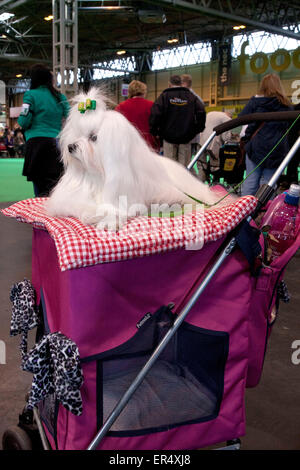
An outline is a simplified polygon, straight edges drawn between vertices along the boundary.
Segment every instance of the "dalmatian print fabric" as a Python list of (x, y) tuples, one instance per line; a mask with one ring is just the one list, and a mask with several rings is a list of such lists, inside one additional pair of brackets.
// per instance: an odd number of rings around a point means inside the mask
[(48, 395), (55, 394), (57, 400), (69, 411), (76, 415), (82, 414), (82, 400), (80, 392), (80, 388), (83, 383), (83, 377), (78, 349), (75, 343), (59, 332), (46, 335), (40, 341), (28, 354), (26, 359), (23, 364), (23, 370), (34, 373), (32, 385), (27, 405), (27, 409), (31, 409)]
[(27, 349), (28, 331), (39, 325), (39, 319), (36, 304), (36, 298), (35, 291), (31, 283), (28, 279), (24, 279), (24, 280), (11, 286), (10, 299), (12, 303), (12, 313), (10, 329), (10, 335), (13, 336), (20, 334), (22, 335), (21, 340), (20, 348), (22, 355), (23, 361), (27, 353)]
[(68, 410), (76, 415), (82, 414), (82, 402), (81, 395), (79, 390), (83, 382), (83, 378), (78, 349), (75, 343), (59, 332), (45, 335), (35, 347), (28, 352), (28, 331), (39, 325), (38, 310), (36, 304), (36, 293), (30, 281), (25, 279), (13, 285), (10, 294), (10, 299), (12, 303), (12, 315), (10, 329), (10, 336), (21, 335), (21, 342), (20, 347), (22, 355), (22, 369), (34, 374), (28, 401), (27, 408), (31, 409), (38, 403), (49, 395), (55, 394), (57, 400)]

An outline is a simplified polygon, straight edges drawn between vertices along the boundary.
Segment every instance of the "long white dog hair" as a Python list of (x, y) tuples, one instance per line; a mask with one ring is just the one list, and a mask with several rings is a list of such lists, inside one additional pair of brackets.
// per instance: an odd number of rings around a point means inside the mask
[[(46, 204), (48, 214), (54, 216), (73, 216), (85, 223), (95, 225), (99, 228), (103, 228), (103, 218), (108, 228), (120, 227), (128, 217), (137, 213), (143, 214), (154, 204), (182, 205), (194, 203), (188, 194), (208, 205), (216, 203), (220, 197), (205, 184), (201, 182), (181, 165), (168, 158), (159, 156), (150, 149), (137, 130), (121, 113), (107, 109), (107, 99), (97, 88), (93, 88), (86, 94), (79, 94), (74, 99), (74, 103), (60, 136), (60, 144), (65, 172), (53, 190)], [(96, 109), (81, 114), (78, 110), (78, 102), (85, 102), (87, 98), (96, 101)]]

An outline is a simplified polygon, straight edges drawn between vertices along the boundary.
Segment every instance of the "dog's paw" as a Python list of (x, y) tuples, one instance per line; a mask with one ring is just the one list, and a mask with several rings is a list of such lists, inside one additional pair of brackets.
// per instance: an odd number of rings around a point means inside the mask
[(96, 226), (97, 230), (101, 230), (112, 231), (116, 232), (119, 231), (119, 225), (118, 218), (114, 216), (106, 216), (97, 223)]

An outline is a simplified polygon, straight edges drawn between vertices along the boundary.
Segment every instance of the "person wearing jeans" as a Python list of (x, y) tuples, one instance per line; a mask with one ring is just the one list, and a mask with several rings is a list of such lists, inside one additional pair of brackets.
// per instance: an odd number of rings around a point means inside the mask
[(277, 168), (271, 169), (267, 168), (259, 167), (255, 170), (256, 164), (249, 158), (246, 153), (246, 174), (247, 178), (242, 186), (241, 194), (242, 196), (251, 195), (255, 195), (259, 187), (263, 184), (267, 184), (275, 172)]
[[(286, 155), (289, 149), (287, 137), (281, 140), (288, 127), (288, 123), (285, 121), (280, 121), (251, 122), (247, 127), (245, 133), (246, 169), (246, 174), (250, 175), (243, 184), (241, 191), (242, 196), (249, 195), (255, 195), (261, 184), (268, 182)], [(259, 94), (251, 98), (239, 115), (240, 116), (256, 113), (274, 112), (287, 111), (291, 110), (291, 104), (284, 91), (279, 77), (275, 74), (269, 74), (264, 76), (260, 84)]]

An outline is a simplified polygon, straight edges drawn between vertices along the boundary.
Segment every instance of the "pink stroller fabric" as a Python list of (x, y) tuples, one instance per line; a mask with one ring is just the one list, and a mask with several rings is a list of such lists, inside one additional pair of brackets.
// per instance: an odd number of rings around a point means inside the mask
[[(190, 287), (197, 283), (211, 263), (222, 240), (207, 244), (201, 251), (178, 250), (174, 252), (61, 272), (58, 264), (54, 242), (45, 231), (35, 229), (33, 243), (33, 283), (37, 292), (42, 293), (49, 331), (60, 331), (77, 343), (83, 364), (84, 383), (81, 389), (83, 404), (83, 414), (77, 418), (59, 407), (57, 425), (57, 448), (62, 449), (85, 449), (97, 432), (97, 402), (100, 398), (97, 392), (97, 356), (120, 346), (132, 339), (137, 332), (137, 323), (149, 312), (154, 313), (159, 306), (174, 303), (176, 312), (190, 292)], [(166, 430), (131, 436), (108, 435), (100, 444), (100, 449), (138, 450), (147, 449), (192, 449), (240, 436), (245, 433), (244, 394), (248, 363), (248, 318), (245, 312), (251, 302), (251, 281), (246, 260), (238, 251), (223, 267), (198, 303), (188, 315), (188, 323), (204, 330), (208, 337), (213, 331), (218, 335), (224, 332), (229, 334), (229, 350), (223, 377), (224, 385), (220, 409), (216, 417), (205, 422), (180, 425)], [(200, 358), (204, 351), (199, 347), (199, 360), (204, 365), (210, 358)], [(183, 407), (182, 395), (177, 407)], [(169, 390), (166, 386), (165, 395), (168, 400)], [(49, 437), (55, 449), (54, 438)], [(185, 401), (190, 399), (186, 393)], [(212, 367), (217, 368), (215, 362)]]
[(266, 349), (268, 340), (278, 312), (278, 308), (277, 287), (284, 276), (285, 268), (300, 246), (300, 231), (292, 246), (278, 258), (272, 262), (270, 266), (267, 266), (262, 269), (258, 278), (253, 280), (253, 294), (251, 304), (249, 310), (249, 360), (247, 378), (247, 387), (253, 387), (257, 385), (261, 377)]
[[(5, 210), (4, 214), (34, 225), (33, 238), (32, 281), (37, 294), (37, 302), (42, 304), (46, 332), (60, 332), (76, 343), (81, 357), (84, 382), (81, 388), (83, 411), (82, 416), (75, 416), (57, 403), (54, 396), (41, 405), (41, 413), (45, 430), (52, 447), (63, 450), (86, 449), (123, 392), (152, 351), (153, 347), (192, 294), (217, 258), (228, 230), (217, 237), (214, 229), (201, 250), (187, 250), (183, 241), (181, 246), (163, 247), (162, 242), (146, 253), (125, 251), (126, 256), (112, 262), (102, 257), (102, 262), (93, 262), (80, 254), (75, 261), (81, 260), (81, 266), (74, 269), (63, 264), (59, 251), (60, 234), (53, 227), (58, 219), (49, 222), (52, 227), (46, 226), (39, 211), (35, 214), (31, 203), (21, 202)], [(244, 392), (246, 386), (254, 386), (259, 380), (262, 369), (266, 343), (269, 333), (270, 312), (276, 300), (276, 288), (283, 275), (285, 266), (300, 244), (299, 236), (293, 246), (269, 268), (264, 268), (257, 280), (250, 275), (248, 263), (241, 251), (235, 250), (225, 261), (190, 312), (173, 342), (150, 372), (99, 446), (103, 450), (158, 450), (195, 449), (242, 436), (245, 432)], [(249, 198), (241, 218), (235, 218), (235, 225), (252, 211), (256, 204), (255, 198)], [(171, 303), (175, 305), (172, 312), (158, 309)], [(107, 247), (104, 243), (100, 249), (103, 256)], [(205, 232), (209, 234), (209, 223)]]

